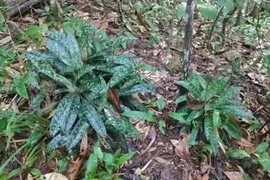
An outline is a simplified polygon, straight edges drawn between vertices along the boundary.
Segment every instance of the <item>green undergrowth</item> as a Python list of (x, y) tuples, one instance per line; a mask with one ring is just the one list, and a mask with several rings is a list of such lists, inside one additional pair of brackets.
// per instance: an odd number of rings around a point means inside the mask
[(238, 98), (240, 88), (229, 85), (229, 78), (225, 77), (214, 78), (211, 80), (205, 78), (196, 72), (191, 75), (187, 81), (180, 81), (179, 84), (188, 90), (188, 94), (177, 98), (176, 103), (186, 102), (187, 106), (184, 107), (177, 112), (173, 112), (169, 115), (184, 125), (184, 128), (190, 132), (190, 144), (194, 145), (198, 144), (197, 139), (202, 139), (201, 133), (203, 136), (210, 145), (208, 149), (212, 154), (217, 155), (220, 145), (223, 144), (223, 139), (226, 140), (230, 138), (239, 139), (241, 136), (241, 129), (238, 124), (241, 122), (241, 118), (254, 119), (252, 114)]
[(143, 66), (129, 54), (117, 54), (118, 50), (125, 47), (127, 42), (134, 39), (129, 36), (121, 36), (114, 38), (108, 37), (104, 31), (99, 30), (93, 26), (82, 21), (75, 19), (63, 25), (63, 32), (53, 30), (46, 33), (45, 40), (46, 50), (34, 51), (27, 52), (25, 55), (30, 62), (30, 66), (29, 70), (33, 73), (37, 73), (40, 79), (39, 87), (43, 80), (54, 84), (53, 94), (59, 94), (61, 98), (50, 123), (50, 135), (54, 137), (49, 146), (54, 149), (65, 145), (69, 150), (77, 145), (80, 140), (90, 127), (96, 132), (99, 137), (107, 139), (113, 137), (122, 138), (126, 135), (133, 137), (138, 137), (138, 133), (131, 123), (125, 118), (120, 113), (129, 108), (137, 108), (131, 95), (134, 93), (146, 93), (154, 91), (154, 86), (148, 83), (135, 72)]

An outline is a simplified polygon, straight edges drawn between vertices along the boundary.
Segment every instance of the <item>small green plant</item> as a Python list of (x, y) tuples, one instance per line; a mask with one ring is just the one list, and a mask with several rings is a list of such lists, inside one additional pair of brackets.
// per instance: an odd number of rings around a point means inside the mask
[[(0, 164), (1, 164), (0, 169), (0, 175), (4, 174), (4, 171), (8, 164), (12, 162), (15, 157), (25, 151), (28, 151), (27, 155), (24, 156), (25, 158), (24, 164), (20, 164), (20, 167), (13, 170), (6, 175), (8, 179), (12, 178), (19, 175), (22, 172), (32, 167), (37, 159), (38, 154), (41, 150), (41, 145), (44, 139), (46, 131), (44, 130), (46, 126), (46, 120), (38, 116), (30, 114), (24, 113), (18, 113), (10, 111), (0, 111), (0, 138), (2, 143), (0, 150), (1, 157)], [(18, 134), (25, 142), (23, 144), (19, 143), (16, 143), (17, 138)], [(17, 148), (12, 147), (15, 142)]]
[(184, 87), (188, 90), (187, 96), (181, 96), (177, 98), (176, 102), (179, 103), (186, 101), (187, 106), (181, 109), (177, 112), (170, 113), (171, 117), (179, 121), (186, 128), (190, 130), (190, 144), (193, 145), (197, 144), (196, 140), (200, 132), (204, 132), (203, 133), (206, 139), (210, 144), (212, 153), (215, 154), (218, 152), (218, 142), (222, 142), (221, 138), (220, 133), (224, 133), (231, 137), (236, 139), (240, 137), (240, 129), (236, 118), (253, 118), (252, 113), (246, 109), (244, 105), (237, 98), (238, 93), (239, 95), (240, 88), (230, 86), (228, 82), (229, 78), (224, 77), (216, 78), (212, 80), (207, 80), (199, 74), (195, 72), (190, 77), (187, 81), (180, 81), (179, 84)]
[(121, 180), (120, 175), (121, 177), (121, 174), (117, 172), (121, 166), (123, 166), (135, 153), (132, 152), (124, 154), (121, 153), (121, 150), (117, 150), (114, 154), (103, 152), (97, 143), (93, 148), (93, 151), (90, 156), (87, 163), (87, 166), (85, 174), (85, 180), (96, 180), (100, 179), (109, 180)]
[(254, 163), (256, 164), (260, 164), (264, 169), (266, 171), (269, 173), (270, 173), (270, 162), (269, 147), (269, 143), (267, 142), (263, 142), (259, 144), (258, 144), (255, 150), (255, 153), (253, 154), (251, 154), (244, 150), (240, 149), (233, 149), (229, 151), (228, 151), (226, 155), (230, 158), (242, 159), (245, 158), (251, 158)]
[(131, 94), (138, 93), (152, 92), (155, 88), (139, 76), (136, 72), (141, 66), (137, 61), (133, 61), (131, 56), (127, 54), (116, 54), (119, 49), (126, 46), (127, 41), (133, 38), (123, 36), (116, 38), (109, 38), (106, 33), (85, 22), (76, 19), (72, 21), (64, 24), (64, 32), (51, 31), (46, 34), (45, 38), (46, 50), (26, 52), (26, 57), (31, 63), (33, 72), (39, 73), (41, 78), (55, 84), (54, 93), (62, 93), (61, 99), (58, 105), (50, 124), (50, 133), (54, 138), (49, 144), (51, 148), (56, 148), (61, 146), (65, 146), (69, 149), (76, 146), (91, 125), (99, 137), (108, 138), (110, 133), (117, 134), (115, 137), (122, 137), (126, 135), (137, 137), (138, 133), (130, 122), (119, 114), (128, 106), (136, 109), (135, 100), (131, 98)]

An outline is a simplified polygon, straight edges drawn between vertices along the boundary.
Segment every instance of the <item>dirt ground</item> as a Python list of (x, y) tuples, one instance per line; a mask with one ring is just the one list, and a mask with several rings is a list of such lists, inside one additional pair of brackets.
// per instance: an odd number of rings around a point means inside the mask
[[(136, 41), (128, 46), (125, 51), (133, 54), (143, 62), (147, 63), (153, 66), (156, 71), (150, 72), (139, 72), (146, 78), (153, 82), (157, 87), (157, 92), (156, 97), (163, 96), (167, 102), (165, 110), (161, 113), (156, 111), (158, 117), (165, 120), (167, 127), (166, 134), (162, 135), (159, 130), (157, 124), (139, 123), (135, 126), (143, 136), (141, 140), (128, 140), (129, 149), (137, 152), (134, 158), (125, 166), (121, 170), (125, 179), (130, 180), (148, 179), (151, 180), (204, 180), (216, 177), (228, 178), (221, 172), (228, 171), (238, 171), (234, 162), (225, 162), (222, 154), (215, 158), (211, 158), (207, 157), (206, 153), (202, 153), (200, 145), (196, 148), (189, 148), (186, 134), (180, 132), (180, 126), (168, 116), (168, 112), (176, 110), (174, 102), (178, 94), (178, 88), (176, 83), (181, 77), (181, 58), (177, 51), (168, 48), (166, 40), (166, 34), (163, 34), (165, 40), (153, 46), (146, 40), (150, 33), (146, 31), (142, 33), (135, 33)], [(242, 87), (240, 98), (249, 105), (250, 110), (258, 117), (262, 120), (261, 124), (269, 120), (270, 112), (270, 107), (263, 95), (269, 90), (269, 78), (256, 66), (251, 66), (252, 60), (256, 50), (252, 48), (247, 47), (242, 43), (234, 41), (228, 42), (221, 53), (213, 54), (200, 43), (201, 37), (196, 35), (193, 40), (195, 43), (191, 68), (199, 72), (210, 76), (227, 75), (231, 76), (232, 84)], [(126, 27), (119, 23), (122, 20), (115, 1), (101, 5), (83, 0), (78, 0), (74, 5), (76, 8), (68, 16), (78, 15), (82, 18), (90, 22), (95, 24), (112, 36), (120, 34), (122, 30)], [(29, 26), (44, 21), (43, 17), (33, 16), (29, 11), (22, 15), (14, 17), (8, 20), (9, 25), (14, 28), (14, 33), (19, 29), (24, 29)], [(242, 71), (239, 71), (237, 76), (232, 73), (231, 59), (228, 58), (230, 53), (235, 50), (241, 54), (243, 59), (239, 67)], [(263, 129), (255, 135), (247, 131), (243, 132), (245, 137), (250, 140), (256, 142), (263, 138), (268, 139), (268, 133)], [(38, 164), (46, 171), (54, 170), (55, 164)], [(18, 46), (19, 53), (27, 49), (29, 44), (26, 42)], [(257, 174), (257, 179), (264, 179), (266, 176), (258, 171), (255, 167), (252, 171)], [(173, 65), (166, 63), (169, 58), (175, 60)], [(251, 122), (243, 120), (241, 125), (248, 126)], [(246, 169), (250, 168), (247, 164)], [(251, 174), (250, 170), (246, 171)], [(40, 6), (36, 8), (44, 8)]]

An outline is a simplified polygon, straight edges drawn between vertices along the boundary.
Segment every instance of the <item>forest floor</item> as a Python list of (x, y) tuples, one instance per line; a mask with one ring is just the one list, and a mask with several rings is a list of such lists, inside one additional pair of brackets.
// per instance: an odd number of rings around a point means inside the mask
[[(124, 179), (134, 180), (145, 179), (168, 180), (202, 180), (213, 179), (213, 177), (220, 177), (223, 179), (235, 180), (239, 179), (241, 172), (237, 165), (241, 165), (247, 174), (256, 174), (256, 179), (270, 179), (259, 167), (250, 167), (248, 162), (244, 162), (232, 160), (227, 160), (222, 153), (213, 159), (205, 152), (201, 151), (200, 145), (195, 148), (189, 147), (187, 135), (180, 132), (180, 127), (178, 123), (169, 117), (168, 112), (176, 109), (174, 102), (178, 94), (178, 87), (176, 83), (181, 77), (181, 57), (179, 53), (183, 44), (183, 38), (172, 43), (168, 37), (168, 33), (163, 31), (169, 29), (165, 27), (161, 27), (159, 32), (162, 40), (154, 44), (149, 44), (150, 32), (144, 26), (146, 25), (141, 23), (142, 30), (123, 23), (124, 15), (119, 12), (117, 2), (99, 3), (80, 0), (75, 4), (75, 8), (65, 15), (68, 17), (78, 16), (104, 30), (111, 36), (119, 35), (124, 31), (129, 30), (136, 38), (135, 42), (129, 45), (125, 51), (133, 54), (143, 62), (147, 63), (153, 66), (155, 70), (152, 72), (141, 72), (142, 75), (154, 83), (157, 87), (157, 94), (150, 97), (154, 99), (163, 96), (166, 100), (166, 108), (161, 112), (156, 111), (157, 116), (166, 121), (166, 130), (164, 136), (159, 130), (157, 125), (144, 122), (136, 125), (143, 138), (139, 140), (129, 140), (128, 145), (130, 149), (137, 152), (130, 162), (119, 171), (124, 174)], [(228, 39), (220, 52), (214, 53), (208, 49), (204, 43), (206, 34), (202, 35), (199, 31), (199, 24), (197, 21), (194, 28), (195, 31), (193, 41), (193, 55), (191, 69), (211, 77), (222, 76), (230, 76), (232, 80), (232, 84), (242, 88), (240, 96), (241, 100), (249, 105), (249, 109), (261, 120), (261, 125), (268, 121), (270, 114), (270, 108), (264, 96), (268, 91), (270, 86), (269, 77), (262, 71), (258, 65), (252, 65), (258, 56), (258, 49), (242, 42), (240, 34), (230, 34)], [(233, 147), (240, 147), (251, 151), (254, 150), (256, 144), (262, 140), (269, 141), (269, 134), (267, 130), (263, 129), (255, 134), (251, 129), (243, 128), (243, 138), (233, 144), (229, 142), (226, 143)], [(10, 18), (7, 22), (11, 28), (10, 36), (18, 30), (23, 30), (32, 25), (47, 23), (46, 17), (37, 17), (28, 11), (22, 15)], [(45, 162), (41, 160), (38, 164), (38, 166), (43, 174), (54, 171), (56, 164)], [(30, 46), (29, 42), (23, 42), (15, 45), (19, 53), (24, 52)], [(20, 59), (9, 68), (20, 71), (24, 62)], [(240, 126), (245, 127), (253, 123), (248, 120), (243, 120)], [(237, 65), (234, 57), (240, 55), (242, 59)], [(13, 46), (11, 40), (4, 45)], [(270, 39), (264, 39), (263, 43), (270, 42)], [(168, 63), (168, 59), (172, 60)]]

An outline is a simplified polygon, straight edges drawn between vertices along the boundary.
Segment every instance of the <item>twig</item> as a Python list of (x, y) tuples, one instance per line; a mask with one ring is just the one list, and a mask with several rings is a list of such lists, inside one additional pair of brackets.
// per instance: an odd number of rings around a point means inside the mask
[(16, 16), (17, 15), (24, 11), (30, 7), (37, 4), (42, 2), (44, 0), (28, 0), (26, 1), (25, 1), (19, 4), (17, 4), (10, 8), (5, 11), (5, 15), (8, 17)]
[[(221, 15), (222, 11), (224, 8), (224, 6), (222, 6), (217, 15), (215, 20), (214, 20), (213, 24), (211, 28), (211, 30), (207, 39), (206, 38), (207, 42), (207, 46), (208, 46), (212, 37), (212, 35), (214, 28), (217, 23), (218, 20)], [(204, 42), (203, 47), (205, 44)]]
[(261, 1), (259, 7), (259, 9), (257, 13), (257, 19), (256, 26), (255, 27), (258, 40), (259, 48), (262, 49), (261, 44), (260, 29), (259, 29), (260, 15), (260, 10), (263, 3), (263, 1)]

